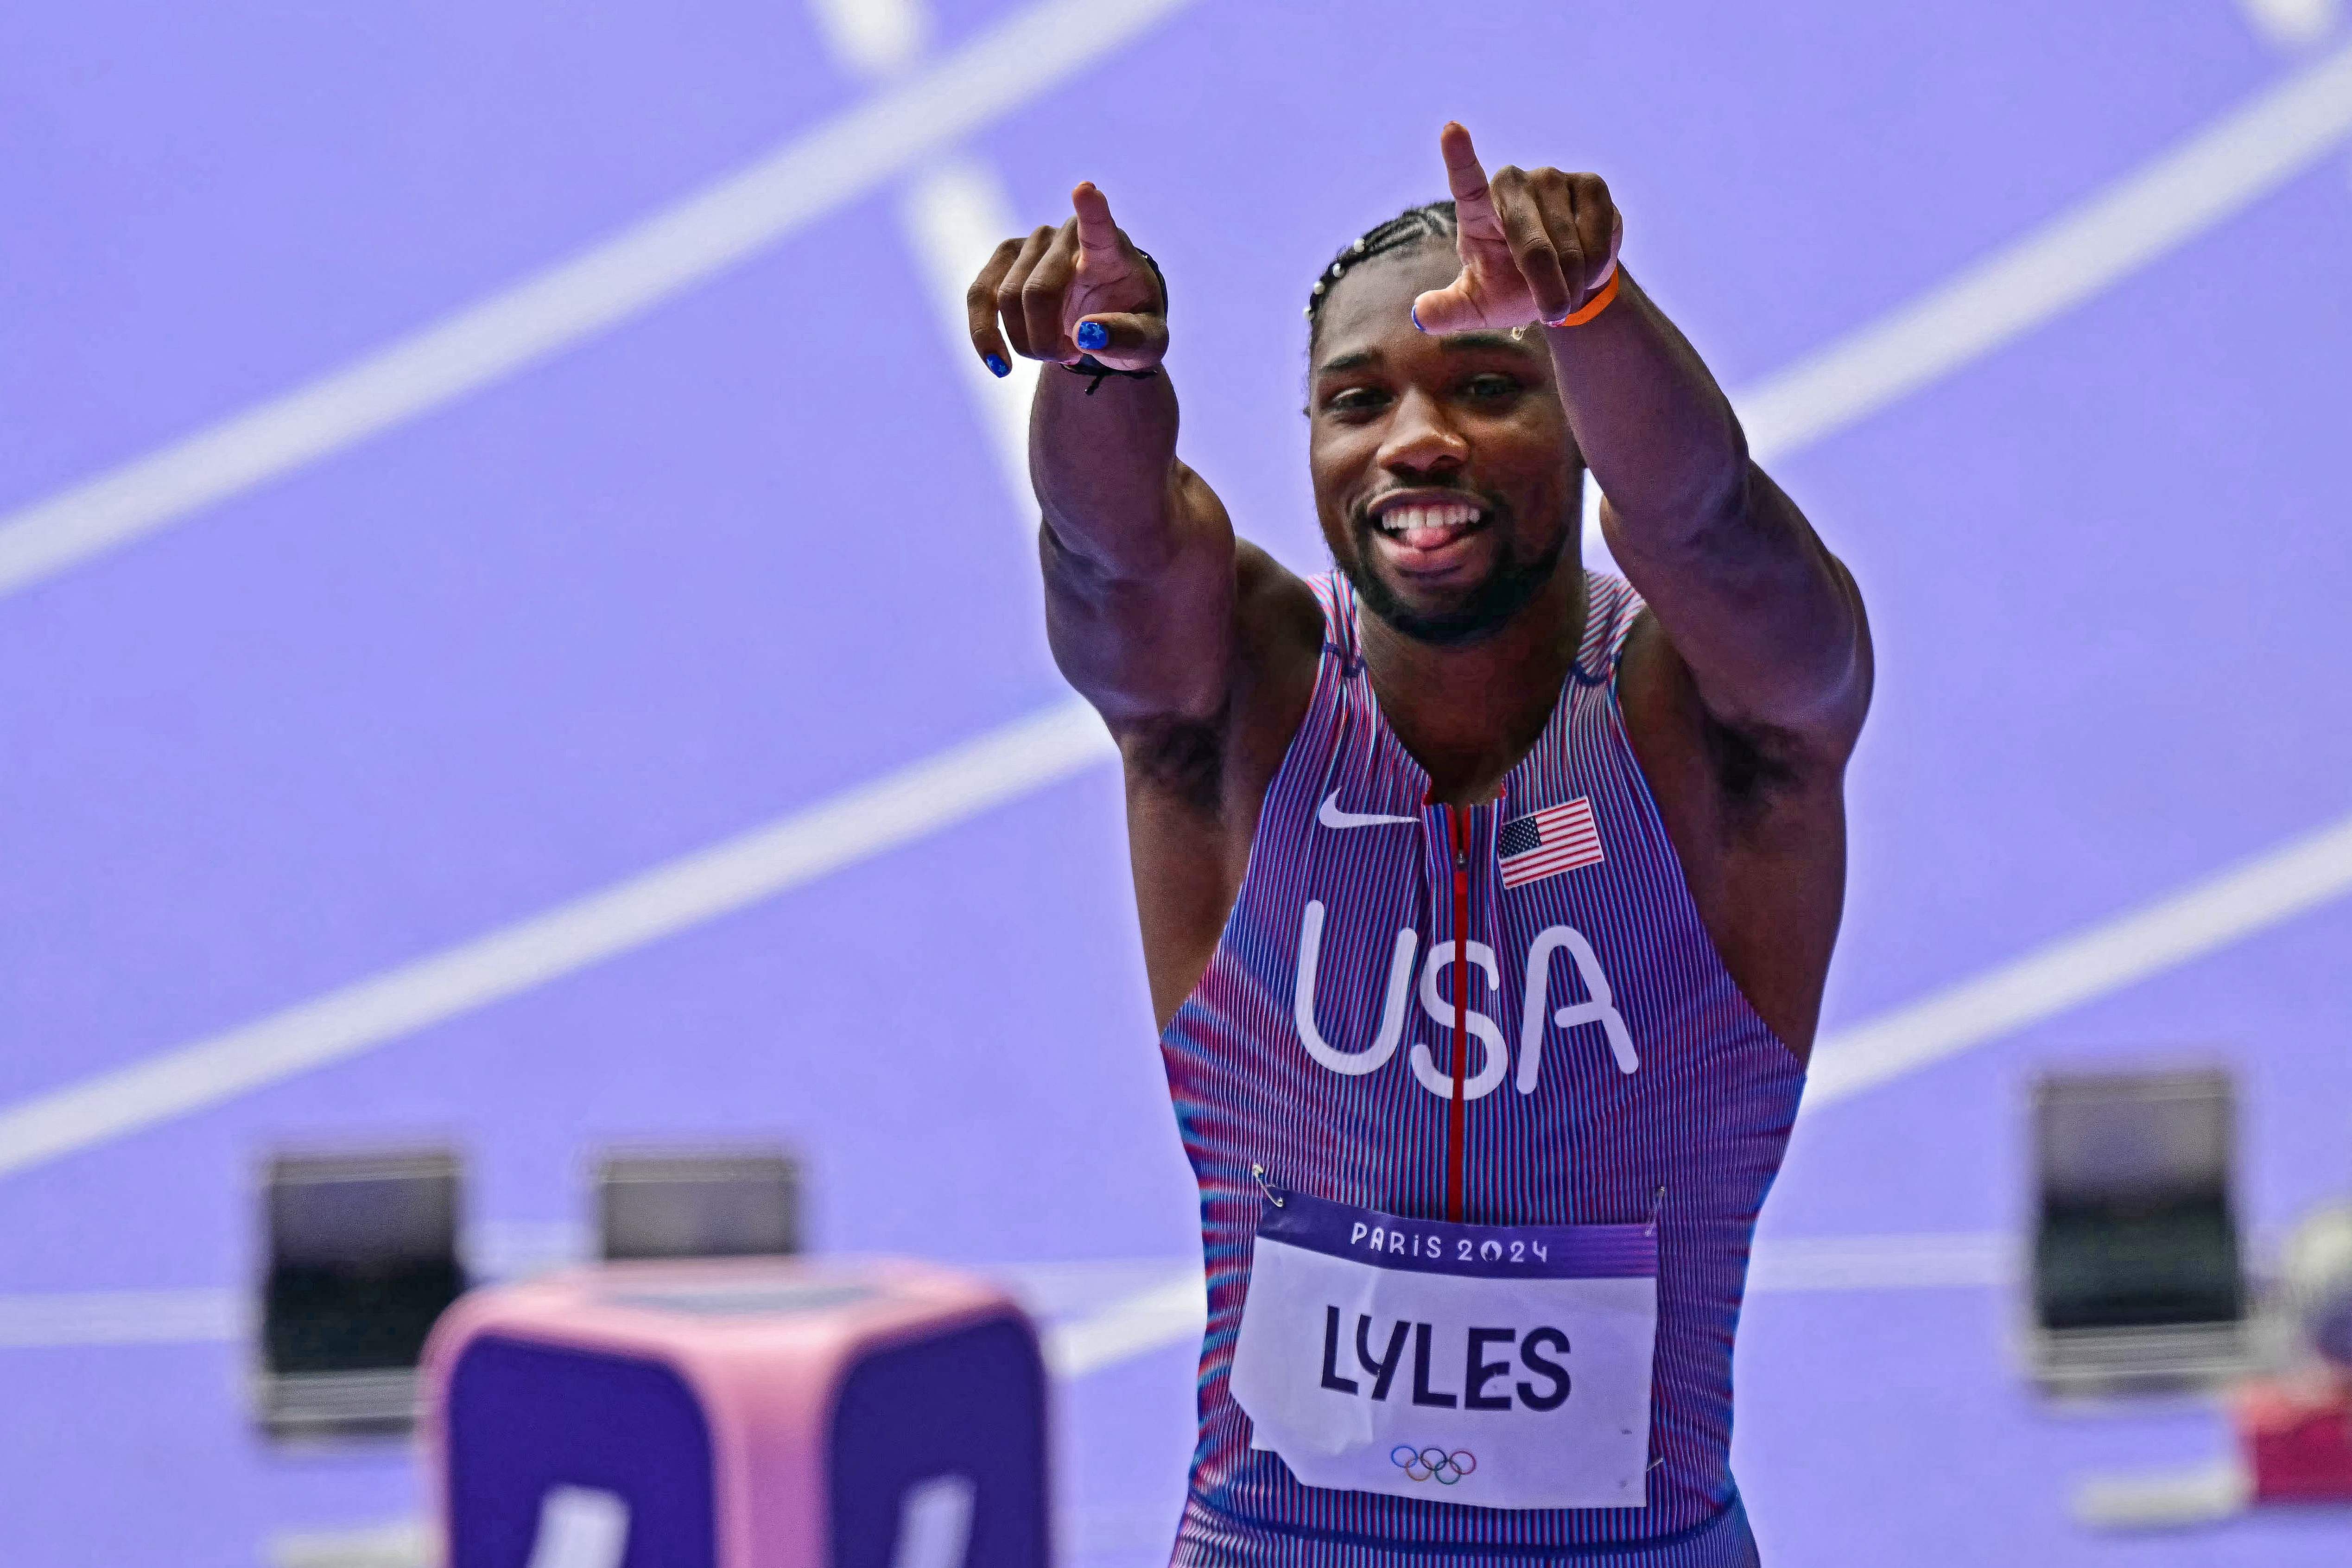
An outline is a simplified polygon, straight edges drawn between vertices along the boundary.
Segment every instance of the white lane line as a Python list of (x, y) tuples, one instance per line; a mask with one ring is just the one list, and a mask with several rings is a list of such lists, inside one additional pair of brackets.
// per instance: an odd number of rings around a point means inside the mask
[(2352, 893), (2352, 817), (2347, 817), (2129, 913), (2063, 939), (1958, 985), (1821, 1040), (1814, 1050), (1803, 1105), (1814, 1110), (2234, 942), (2257, 931)]
[(1071, 1322), (1092, 1317), (1108, 1308), (1158, 1289), (1176, 1279), (1200, 1276), (1199, 1259), (1163, 1255), (1145, 1258), (1070, 1260), (1053, 1263), (973, 1264), (972, 1269), (1009, 1290), (1039, 1322)]
[[(1093, 713), (1075, 701), (1003, 728), (879, 781), (562, 907), (246, 1026), (27, 1100), (0, 1113), (0, 1176), (362, 1052), (731, 911), (1023, 795), (1116, 754)], [(2047, 946), (1978, 978), (1823, 1039), (1816, 1046), (1804, 1105), (1810, 1112), (2217, 949), (2352, 892), (2352, 819), (2347, 819), (2156, 903)]]
[(915, 177), (902, 195), (898, 209), (950, 353), (984, 422), (997, 464), (1024, 538), (1034, 541), (1039, 511), (1028, 471), (1028, 422), (1040, 362), (1015, 357), (1010, 375), (1001, 380), (990, 374), (971, 348), (963, 293), (995, 245), (1027, 227), (1017, 223), (1001, 178), (986, 164), (968, 154), (947, 157)]
[(1748, 1279), (1749, 1294), (1797, 1292), (2007, 1287), (2021, 1277), (2021, 1251), (2018, 1237), (2003, 1232), (1832, 1236), (1759, 1240), (1752, 1250)]
[[(991, 374), (970, 346), (964, 293), (995, 245), (1030, 226), (1020, 225), (1000, 174), (969, 152), (942, 149), (937, 160), (913, 173), (898, 198), (898, 215), (951, 362), (979, 413), (1018, 523), (1034, 553), (1037, 508), (1028, 473), (1027, 429), (1039, 363), (1016, 357), (1003, 380)], [(847, 67), (872, 77), (887, 77), (910, 68), (933, 28), (928, 0), (812, 0), (837, 56)], [(875, 49), (867, 40), (877, 36), (900, 41), (892, 50)]]
[(2293, 49), (2309, 48), (2322, 42), (2334, 32), (2340, 19), (2339, 0), (2238, 0), (2239, 7), (2258, 35), (2273, 47)]
[(835, 55), (864, 75), (877, 77), (894, 75), (913, 66), (926, 50), (933, 30), (933, 19), (925, 0), (811, 0), (813, 10)]
[(226, 1288), (43, 1293), (0, 1296), (0, 1350), (218, 1342), (242, 1338), (248, 1330), (250, 1306), (247, 1293)]
[(1136, 1294), (1098, 1313), (1047, 1330), (1044, 1349), (1048, 1367), (1058, 1375), (1071, 1379), (1174, 1342), (1200, 1339), (1206, 1323), (1205, 1279), (1197, 1260), (1173, 1265), (1166, 1282)]
[(261, 1019), (26, 1100), (0, 1113), (0, 1175), (144, 1128), (380, 1046), (759, 901), (1055, 783), (1112, 754), (1110, 743), (1093, 712), (1074, 700), (1044, 710), (706, 849), (677, 858), (600, 891)]
[(2229, 113), (2117, 183), (1920, 298), (1801, 362), (1735, 400), (1756, 455), (1768, 462), (1853, 424), (2050, 320), (2125, 277), (2226, 222), (2352, 136), (2352, 47), (2347, 46)]
[[(1753, 1293), (2007, 1287), (2020, 1277), (2019, 1242), (2001, 1232), (1838, 1236), (1759, 1240), (1752, 1248), (1748, 1289)], [(1167, 1284), (1140, 1293), (1096, 1316), (1062, 1326), (1047, 1336), (1047, 1363), (1063, 1376), (1075, 1377), (1169, 1345), (1200, 1340), (1206, 1323), (1205, 1285), (1198, 1264), (1189, 1260), (1172, 1267)]]
[[(627, 941), (604, 942), (550, 958), (536, 934), (546, 921), (564, 925), (573, 910), (592, 905), (617, 930), (644, 918), (632, 906), (649, 893), (659, 894), (667, 869), (234, 1031), (0, 1110), (0, 1175), (225, 1099), (501, 998), (623, 951)], [(1824, 1039), (1817, 1048), (1809, 1104), (1817, 1108), (1919, 1064), (1990, 1038), (2010, 1016), (2021, 1020), (2047, 1014), (2098, 993), (2074, 986), (2071, 1000), (2043, 1000), (2041, 1012), (2018, 1011), (2012, 991), (2003, 1005), (1962, 1009), (1958, 1004), (1981, 994), (1969, 985)], [(1768, 384), (1762, 400), (1790, 421), (1778, 438), (1781, 453), (1878, 405), (1871, 398), (1801, 395), (1801, 384), (1844, 384), (1802, 369)], [(2314, 83), (2352, 89), (2350, 49), (2191, 141), (2203, 147), (2218, 137), (2234, 146), (2250, 121), (2268, 123), (2283, 100), (2306, 119)], [(1072, 750), (1038, 773), (1036, 785), (1084, 766), (1092, 754), (1108, 757), (1094, 721), (1074, 704), (1044, 711), (1025, 723), (1059, 736)], [(953, 752), (872, 787), (878, 798), (900, 792), (893, 811), (912, 821), (901, 780), (923, 773), (941, 794), (940, 823), (970, 814), (953, 805), (969, 783)], [(2117, 960), (2108, 926), (2046, 951), (2070, 952), (2075, 942), (2108, 955), (2112, 980), (2120, 985), (2154, 970)], [(666, 936), (702, 918), (656, 911), (644, 929)], [(2038, 973), (2042, 954), (2026, 956), (1979, 985)], [(851, 791), (816, 810), (856, 817), (866, 792)], [(740, 844), (723, 845), (688, 860), (722, 868)], [(710, 912), (739, 906), (808, 878), (782, 880)], [(1948, 300), (1972, 297), (1965, 279), (1936, 297)], [(991, 805), (1019, 791), (982, 782)], [(925, 827), (879, 837), (877, 847), (904, 841)], [(856, 851), (827, 858), (820, 870), (848, 863)], [(2092, 207), (2112, 209), (2114, 192), (2094, 199)], [(2067, 995), (2067, 987), (2042, 984), (2042, 994)], [(2261, 921), (2239, 922), (2235, 936), (2258, 929)], [(753, 833), (751, 842), (802, 818)], [(1842, 350), (1810, 362), (1815, 365), (1840, 359)], [(2179, 153), (2158, 159), (2158, 168), (2177, 164)], [(2145, 174), (2124, 183), (2137, 190), (2147, 183)]]
[[(1040, 1322), (1048, 1368), (1072, 1379), (1170, 1344), (1198, 1340), (1206, 1324), (1205, 1286), (1197, 1258), (1171, 1258), (982, 1267), (976, 1271), (1012, 1285)], [(1766, 1292), (2005, 1287), (2020, 1277), (2020, 1242), (2005, 1233), (1960, 1232), (1811, 1237), (1758, 1240), (1752, 1252), (1748, 1289)], [(0, 1294), (0, 1349), (232, 1342), (252, 1332), (252, 1292), (219, 1288)]]
[(433, 410), (653, 307), (852, 200), (1098, 60), (1189, 0), (1045, 0), (760, 161), (589, 249), (339, 371), (0, 519), (0, 595), (23, 588), (218, 501)]
[[(718, 917), (976, 814), (1116, 755), (1095, 716), (1076, 701), (1005, 727), (895, 774), (555, 910), (246, 1026), (25, 1100), (0, 1113), (0, 1176), (347, 1058)], [(1814, 1051), (1804, 1106), (1808, 1113), (2220, 948), (2352, 892), (2352, 817), (2142, 909), (2097, 925), (1924, 1000), (1822, 1038)]]
[[(1102, 1364), (1118, 1346), (1134, 1342), (1141, 1329), (1166, 1317), (1171, 1285), (1187, 1285), (1193, 1299), (1202, 1294), (1198, 1261), (1160, 1258), (977, 1266), (973, 1270), (1009, 1289), (1046, 1331), (1048, 1360), (1076, 1374)], [(0, 1294), (0, 1350), (235, 1341), (251, 1333), (257, 1300), (251, 1290), (225, 1287)], [(477, 1282), (520, 1279), (593, 1261), (573, 1226), (505, 1224), (479, 1227), (509, 1233), (562, 1232), (560, 1248), (535, 1247), (525, 1257), (500, 1257), (471, 1237), (467, 1271)], [(1195, 1333), (1206, 1309), (1196, 1300), (1188, 1309)]]
[(272, 1533), (264, 1546), (268, 1568), (443, 1568), (444, 1560), (439, 1535), (429, 1519), (401, 1519), (364, 1526), (321, 1530), (312, 1529)]
[[(215, 502), (419, 416), (638, 313), (855, 197), (1117, 47), (1188, 0), (1048, 0), (814, 133), (593, 248), (349, 366), (151, 454), (0, 518), (0, 595), (27, 586)], [(1738, 400), (1758, 454), (1776, 458), (1967, 362), (2227, 217), (2342, 140), (2352, 107), (2352, 49), (2343, 50), (2255, 100), (2067, 217)], [(871, 43), (877, 59), (903, 46)]]
[[(1748, 1277), (1749, 1294), (1817, 1291), (2009, 1288), (2019, 1279), (2019, 1243), (1999, 1232), (1792, 1237), (1756, 1243)], [(1205, 1327), (1205, 1297), (1197, 1261), (1171, 1258), (1158, 1264), (1166, 1279), (1089, 1316), (1046, 1329), (1044, 1339), (1047, 1365), (1058, 1376), (1072, 1380), (1162, 1348), (1197, 1343)], [(267, 1556), (275, 1568), (432, 1568), (438, 1547), (422, 1521), (389, 1521), (366, 1526), (284, 1532), (270, 1539)], [(1064, 1266), (1081, 1272), (1095, 1268), (1135, 1270), (1139, 1263)], [(17, 1310), (11, 1299), (0, 1298), (0, 1326)], [(18, 1298), (33, 1303), (66, 1298)], [(194, 1337), (226, 1339), (227, 1332)]]

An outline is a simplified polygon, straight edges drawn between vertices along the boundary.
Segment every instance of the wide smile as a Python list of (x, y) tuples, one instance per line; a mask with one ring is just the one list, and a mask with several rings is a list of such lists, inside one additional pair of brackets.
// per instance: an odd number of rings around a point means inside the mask
[(1469, 551), (1469, 542), (1485, 530), (1490, 519), (1488, 510), (1475, 500), (1408, 495), (1384, 499), (1373, 507), (1370, 523), (1381, 554), (1401, 571), (1422, 574), (1451, 571)]

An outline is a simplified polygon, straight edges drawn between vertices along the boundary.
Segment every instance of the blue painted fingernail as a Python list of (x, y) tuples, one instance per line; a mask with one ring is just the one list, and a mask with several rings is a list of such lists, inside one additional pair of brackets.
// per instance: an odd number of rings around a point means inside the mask
[(990, 353), (984, 356), (984, 363), (995, 376), (1002, 378), (1008, 375), (1011, 368), (1008, 363), (999, 355)]
[(1425, 333), (1427, 330), (1419, 321), (1416, 302), (1410, 310), (1411, 318), (1416, 330)]
[(1081, 350), (1091, 352), (1108, 347), (1109, 332), (1102, 323), (1095, 321), (1084, 321), (1077, 326), (1075, 342)]

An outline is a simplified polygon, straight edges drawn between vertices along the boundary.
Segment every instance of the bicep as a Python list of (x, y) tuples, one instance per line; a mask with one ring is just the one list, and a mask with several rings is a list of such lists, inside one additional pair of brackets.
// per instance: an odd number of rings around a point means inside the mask
[(1859, 730), (1872, 690), (1872, 656), (1866, 616), (1853, 574), (1828, 550), (1794, 504), (1762, 470), (1750, 464), (1743, 491), (1720, 518), (1700, 527), (1658, 532), (1623, 529), (1604, 500), (1601, 521), (1616, 559), (1647, 603), (1684, 666), (1709, 718), (1737, 733), (1777, 737), (1808, 751), (1827, 751), (1842, 762)]

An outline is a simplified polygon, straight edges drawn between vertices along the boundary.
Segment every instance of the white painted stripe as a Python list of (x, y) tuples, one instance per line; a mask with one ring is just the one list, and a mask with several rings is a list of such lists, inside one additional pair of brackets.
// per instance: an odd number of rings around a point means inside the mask
[(1189, 1260), (1172, 1266), (1167, 1281), (1090, 1317), (1048, 1330), (1044, 1339), (1047, 1367), (1062, 1377), (1074, 1378), (1168, 1344), (1201, 1338), (1206, 1323), (1206, 1282), (1198, 1261)]
[(2347, 817), (2143, 908), (2045, 947), (1990, 972), (1853, 1028), (1823, 1037), (1814, 1050), (1803, 1104), (1813, 1110), (2228, 945), (2259, 931), (2352, 893), (2352, 817)]
[(2074, 1481), (2071, 1503), (2074, 1521), (2086, 1529), (2138, 1531), (2208, 1527), (2243, 1513), (2254, 1500), (2254, 1479), (2236, 1453), (2197, 1465), (2082, 1478)]
[(1068, 1260), (1054, 1263), (1011, 1263), (975, 1265), (973, 1268), (1011, 1292), (1034, 1319), (1041, 1322), (1066, 1322), (1088, 1318), (1116, 1304), (1161, 1288), (1173, 1279), (1201, 1272), (1198, 1261), (1163, 1255), (1150, 1258)]
[[(1117, 47), (1188, 0), (1047, 0), (938, 64), (758, 163), (590, 250), (340, 371), (0, 520), (0, 595), (15, 591), (457, 398), (653, 306), (840, 205)], [(2352, 49), (2345, 49), (2257, 99), (2098, 197), (1933, 292), (1737, 399), (1759, 457), (1780, 458), (2007, 341), (2231, 216), (2344, 139), (2352, 108)]]
[(0, 1296), (0, 1349), (20, 1349), (210, 1342), (237, 1339), (247, 1331), (249, 1303), (246, 1295), (226, 1288), (46, 1293)]
[(612, 887), (257, 1021), (24, 1101), (0, 1114), (0, 1175), (120, 1136), (354, 1055), (733, 911), (1052, 784), (1113, 753), (1104, 729), (1090, 710), (1074, 701), (1044, 710), (716, 846), (679, 858)]
[[(1034, 552), (1037, 508), (1027, 469), (1027, 426), (1039, 363), (1016, 357), (1002, 380), (990, 374), (971, 345), (963, 296), (995, 245), (1030, 226), (1019, 224), (1002, 180), (991, 166), (967, 153), (950, 152), (914, 174), (899, 196), (899, 216), (950, 356), (982, 419), (1024, 538)], [(842, 62), (868, 75), (893, 72), (911, 64), (931, 26), (926, 0), (812, 0)], [(871, 33), (902, 41), (899, 53), (876, 52), (862, 40)]]
[(1033, 563), (1039, 510), (1029, 476), (1027, 441), (1030, 409), (1040, 363), (1015, 357), (1009, 375), (1001, 380), (989, 373), (971, 345), (963, 295), (997, 243), (1031, 226), (1018, 224), (1000, 177), (979, 159), (958, 153), (917, 175), (903, 193), (899, 205), (901, 221), (919, 265), (949, 354), (981, 416), (1023, 539), (1028, 541)]
[(959, 50), (756, 163), (581, 254), (341, 370), (0, 520), (0, 595), (22, 588), (243, 491), (437, 408), (640, 313), (874, 189), (882, 182), (1101, 59), (1188, 0), (1044, 0)]
[(1931, 1233), (1797, 1237), (1758, 1241), (1752, 1250), (1748, 1281), (1749, 1293), (2009, 1287), (2021, 1277), (2021, 1257), (2019, 1239), (2004, 1233)]
[[(1197, 1258), (1170, 1258), (982, 1267), (977, 1271), (1013, 1285), (1039, 1321), (1048, 1365), (1059, 1375), (1075, 1378), (1165, 1345), (1199, 1338), (1206, 1323), (1205, 1283)], [(2021, 1277), (2020, 1243), (2008, 1234), (1969, 1232), (1835, 1236), (1759, 1240), (1752, 1250), (1750, 1292), (2006, 1287)], [(253, 1331), (251, 1293), (225, 1288), (0, 1294), (0, 1349), (234, 1341)], [(1055, 1306), (1055, 1297), (1101, 1304), (1071, 1310)]]
[[(2009, 1287), (2017, 1278), (2018, 1247), (2014, 1238), (1991, 1232), (1791, 1238), (1757, 1243), (1749, 1273), (1749, 1293)], [(1199, 1266), (1193, 1259), (1168, 1258), (1156, 1266), (1167, 1278), (1087, 1318), (1046, 1329), (1044, 1341), (1048, 1367), (1063, 1378), (1076, 1378), (1160, 1349), (1197, 1342), (1205, 1327), (1205, 1291)], [(272, 1538), (268, 1553), (275, 1568), (426, 1568), (435, 1561), (430, 1532), (421, 1521), (386, 1521), (364, 1527), (289, 1532)], [(1138, 1263), (1122, 1261), (1060, 1266), (1082, 1273), (1093, 1269), (1132, 1271)], [(0, 1297), (0, 1323), (14, 1310), (11, 1300)]]
[[(241, 1339), (253, 1331), (254, 1293), (227, 1287), (190, 1288), (0, 1294), (0, 1349), (222, 1342)], [(1160, 1311), (1171, 1281), (1192, 1280), (1194, 1295), (1200, 1292), (1200, 1267), (1185, 1258), (1153, 1258), (982, 1266), (975, 1270), (1011, 1289), (1034, 1319), (1048, 1325), (1047, 1339), (1065, 1334), (1070, 1347), (1057, 1354), (1081, 1371), (1100, 1363), (1107, 1348), (1131, 1339), (1137, 1323)], [(468, 1241), (468, 1268), (476, 1281), (516, 1279), (592, 1262), (578, 1225), (493, 1225), (479, 1226)], [(482, 1232), (562, 1235), (561, 1248), (535, 1247), (525, 1257), (497, 1257), (497, 1247), (484, 1247)]]
[[(1095, 716), (1075, 702), (1006, 727), (887, 778), (547, 913), (249, 1025), (19, 1103), (0, 1115), (0, 1174), (30, 1166), (366, 1050), (750, 904), (1051, 783), (1114, 754)], [(2352, 818), (2152, 905), (2078, 934), (1921, 1002), (1825, 1037), (1815, 1047), (1804, 1106), (1811, 1111), (2128, 984), (2352, 892)]]
[[(1013, 725), (885, 779), (548, 913), (250, 1025), (24, 1102), (0, 1115), (0, 1173), (28, 1166), (358, 1053), (732, 910), (979, 812), (1113, 754), (1094, 715), (1074, 703)], [(2219, 948), (2352, 891), (2352, 818), (2142, 910), (2096, 927), (1919, 1003), (1823, 1038), (1815, 1049), (1805, 1103), (1811, 1111)]]
[(2352, 136), (2352, 48), (2347, 47), (2214, 122), (2128, 176), (1935, 289), (1735, 399), (1756, 456), (1769, 462), (1854, 423), (2036, 327), (2237, 215)]
[[(252, 1332), (254, 1303), (251, 1292), (221, 1288), (0, 1294), (0, 1350), (163, 1343), (219, 1342), (241, 1339)], [(1060, 1375), (1076, 1377), (1178, 1339), (1199, 1337), (1205, 1321), (1205, 1283), (1197, 1259), (1168, 1258), (1059, 1266), (1064, 1277), (1100, 1273), (1103, 1284), (1123, 1286), (1107, 1305), (1043, 1324), (1042, 1334), (1048, 1366)], [(1009, 1266), (980, 1271), (1018, 1282), (1036, 1268)], [(1138, 1289), (1131, 1283), (1139, 1277), (1150, 1282)]]
[(813, 10), (835, 55), (863, 73), (874, 76), (893, 75), (913, 65), (928, 46), (934, 21), (924, 0), (811, 0)]
[(268, 1538), (264, 1551), (268, 1568), (444, 1568), (439, 1534), (429, 1519), (403, 1519), (363, 1526), (325, 1530), (313, 1529), (277, 1532)]
[[(1759, 1240), (1751, 1252), (1749, 1292), (2008, 1288), (2020, 1277), (2021, 1255), (2016, 1238), (2000, 1232), (1841, 1236)], [(1176, 1342), (1197, 1342), (1206, 1327), (1205, 1285), (1197, 1263), (1171, 1264), (1170, 1282), (1048, 1336), (1048, 1363), (1064, 1376), (1076, 1376)]]
[[(2017, 1238), (1997, 1231), (1836, 1236), (1757, 1240), (1752, 1250), (1748, 1288), (1751, 1293), (2010, 1287), (2021, 1277), (2021, 1255)], [(1073, 1377), (1171, 1343), (1198, 1340), (1206, 1326), (1205, 1286), (1198, 1264), (1188, 1260), (1171, 1263), (1168, 1284), (1139, 1294), (1102, 1314), (1074, 1323), (1049, 1338), (1048, 1361), (1061, 1374)]]
[(2339, 0), (2239, 0), (2240, 8), (2259, 36), (2273, 46), (2285, 48), (2306, 48), (2321, 43), (2335, 31), (2340, 21)]
[[(776, 891), (1055, 779), (1109, 752), (1091, 719), (1075, 706), (1055, 709), (969, 745), (988, 759), (992, 745), (1030, 725), (1060, 740), (1029, 785), (1005, 783), (951, 752), (905, 773), (562, 909), (246, 1026), (22, 1103), (0, 1114), (0, 1174), (130, 1131), (349, 1055), (530, 987)], [(2206, 931), (2190, 957), (2346, 890), (2326, 843), (2313, 841), (2279, 851), (2287, 863), (2317, 852), (2324, 863), (2279, 868), (2280, 878), (2315, 877), (2323, 889), (2302, 903), (2205, 911), (2203, 888), (2181, 896), (2178, 929), (2135, 915), (2017, 962), (1989, 977), (1821, 1042), (1806, 1103), (1814, 1108), (2144, 975), (2178, 958), (2133, 959), (2127, 946), (2147, 935), (2178, 941), (2179, 928)], [(1979, 297), (1972, 274), (1936, 294), (1937, 310), (1907, 310), (1850, 342), (1892, 343), (1887, 356), (1837, 348), (1768, 385), (1760, 395), (1781, 454), (1918, 384), (1886, 368), (1924, 363), (1917, 342), (1975, 342), (1979, 352), (2010, 334), (1961, 333), (1953, 303)], [(2241, 110), (2151, 167), (2174, 174), (2137, 175), (2090, 204), (2095, 212), (2148, 216), (2144, 192), (2171, 183), (2184, 161), (2242, 177), (2284, 178), (2280, 125), (2303, 132), (2293, 146), (2309, 153), (2315, 116), (2336, 127), (2352, 102), (2352, 50), (2347, 50)], [(760, 844), (814, 814), (863, 822), (870, 798), (896, 826), (804, 860), (811, 870), (762, 882), (755, 866)], [(714, 903), (699, 915), (665, 901), (676, 867), (759, 890)], [(2072, 233), (2112, 261), (2113, 220), (2083, 226), (2063, 220), (2050, 230)], [(2054, 975), (2081, 952), (2104, 959), (2096, 986)], [(2042, 261), (2026, 267), (2009, 252), (1988, 270), (2032, 273), (2053, 259), (2038, 238), (2024, 247)], [(2242, 150), (2250, 138), (2272, 150), (2269, 161), (2216, 155), (2214, 148)], [(906, 781), (919, 775), (939, 800), (910, 799)], [(2053, 310), (2073, 299), (2043, 288), (2035, 297)], [(581, 922), (591, 910), (599, 923), (592, 942)], [(2167, 219), (2172, 244), (2189, 237)], [(2199, 210), (2225, 216), (2209, 199)]]

